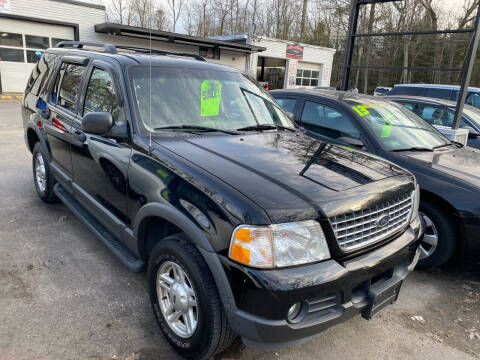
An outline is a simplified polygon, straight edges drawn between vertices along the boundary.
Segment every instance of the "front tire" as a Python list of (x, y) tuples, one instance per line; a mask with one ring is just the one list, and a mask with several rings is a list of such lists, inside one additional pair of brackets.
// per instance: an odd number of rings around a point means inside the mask
[(152, 307), (158, 323), (164, 335), (173, 348), (183, 357), (191, 359), (203, 359), (211, 357), (227, 348), (235, 337), (229, 325), (213, 278), (206, 263), (201, 255), (184, 234), (174, 234), (157, 243), (150, 256), (147, 276)]
[(456, 240), (457, 236), (456, 227), (450, 216), (435, 204), (428, 202), (421, 202), (419, 211), (425, 222), (425, 230), (424, 237), (420, 245), (420, 258), (417, 267), (423, 269), (438, 267), (448, 261), (454, 254), (457, 244)]
[(48, 158), (45, 153), (40, 143), (37, 142), (34, 147), (32, 154), (32, 158), (33, 178), (36, 191), (38, 195), (44, 202), (49, 203), (55, 203), (59, 201), (53, 190), (54, 184), (55, 186), (55, 181), (49, 167)]

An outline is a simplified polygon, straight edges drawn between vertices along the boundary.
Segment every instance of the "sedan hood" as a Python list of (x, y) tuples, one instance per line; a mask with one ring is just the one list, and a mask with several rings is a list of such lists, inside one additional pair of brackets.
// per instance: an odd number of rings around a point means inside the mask
[(432, 152), (410, 152), (402, 154), (404, 156), (411, 159), (424, 166), (442, 173), (448, 176), (456, 178), (476, 186), (480, 188), (480, 150), (468, 147), (445, 150), (439, 150)]
[[(330, 215), (336, 212), (348, 210), (361, 204), (367, 205), (389, 192), (406, 191), (406, 187), (413, 188), (411, 174), (393, 164), (358, 151), (353, 151), (345, 147), (321, 142), (308, 136), (301, 132), (266, 132), (233, 136), (217, 135), (178, 137), (167, 139), (156, 139), (157, 144), (192, 162), (239, 191), (262, 207), (274, 222), (287, 221), (294, 221), (307, 218), (318, 212)], [(385, 182), (383, 186), (378, 186), (378, 182)]]

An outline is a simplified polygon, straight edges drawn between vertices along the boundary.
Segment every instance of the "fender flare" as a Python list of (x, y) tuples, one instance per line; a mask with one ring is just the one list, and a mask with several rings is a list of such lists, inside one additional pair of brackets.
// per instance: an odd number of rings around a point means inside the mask
[[(204, 233), (185, 215), (171, 205), (168, 205), (155, 202), (153, 203), (149, 203), (140, 208), (134, 220), (134, 235), (137, 240), (141, 239), (139, 237), (143, 220), (149, 217), (157, 217), (165, 220), (171, 223), (183, 231), (197, 247), (210, 252), (214, 252), (214, 250)], [(140, 252), (141, 250), (140, 242), (138, 245)]]
[(38, 141), (42, 147), (47, 158), (46, 160), (50, 163), (52, 159), (48, 144), (44, 136), (44, 134), (40, 129), (37, 124), (28, 127), (27, 132), (26, 130), (25, 135), (28, 145), (28, 131), (33, 130), (35, 133), (38, 139)]
[[(228, 280), (222, 265), (216, 253), (205, 235), (188, 217), (172, 206), (159, 203), (148, 203), (139, 210), (135, 218), (134, 225), (134, 235), (135, 239), (139, 240), (139, 234), (142, 221), (148, 217), (153, 216), (161, 218), (168, 221), (176, 226), (183, 231), (197, 248), (204, 259), (211, 273), (215, 280), (216, 285), (228, 318), (231, 324), (234, 321), (233, 314), (237, 309), (234, 297)], [(139, 252), (143, 251), (138, 243)]]

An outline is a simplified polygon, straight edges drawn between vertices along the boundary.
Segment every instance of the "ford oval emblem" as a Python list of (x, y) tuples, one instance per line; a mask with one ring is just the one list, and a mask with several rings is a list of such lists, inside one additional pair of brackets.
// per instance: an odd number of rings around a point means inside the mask
[(378, 228), (382, 228), (389, 224), (389, 220), (390, 222), (390, 217), (388, 214), (377, 219), (376, 224), (376, 225)]

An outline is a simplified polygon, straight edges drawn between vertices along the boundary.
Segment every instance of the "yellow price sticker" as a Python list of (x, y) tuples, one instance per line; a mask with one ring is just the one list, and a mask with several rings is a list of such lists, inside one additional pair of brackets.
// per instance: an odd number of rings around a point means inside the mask
[(359, 115), (363, 117), (369, 115), (370, 113), (367, 109), (365, 105), (360, 105), (352, 107)]

